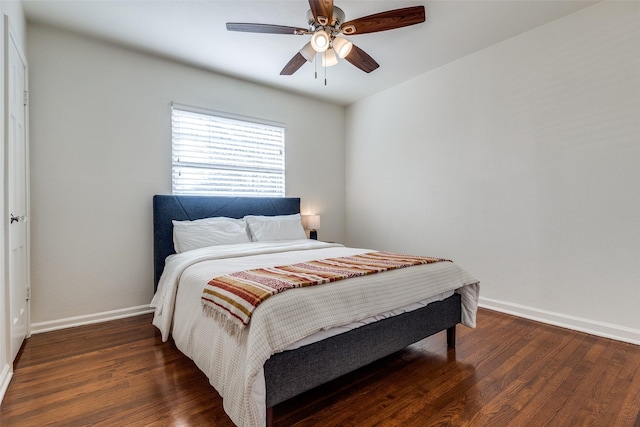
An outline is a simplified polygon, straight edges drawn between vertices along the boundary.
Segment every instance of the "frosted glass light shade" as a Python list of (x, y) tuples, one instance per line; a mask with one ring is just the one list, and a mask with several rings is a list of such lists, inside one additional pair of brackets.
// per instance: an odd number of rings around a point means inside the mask
[(340, 37), (336, 37), (333, 41), (332, 45), (337, 54), (341, 58), (345, 58), (350, 52), (352, 48), (353, 44), (345, 38)]
[(300, 50), (300, 54), (309, 62), (313, 62), (315, 58), (316, 54), (316, 52), (311, 45), (311, 42), (309, 42)]
[(338, 63), (338, 59), (334, 49), (330, 48), (325, 51), (322, 56), (322, 66), (325, 67), (329, 67), (337, 64)]
[(311, 39), (311, 45), (316, 52), (320, 53), (326, 51), (329, 47), (330, 38), (327, 32), (323, 30), (321, 30), (314, 33)]

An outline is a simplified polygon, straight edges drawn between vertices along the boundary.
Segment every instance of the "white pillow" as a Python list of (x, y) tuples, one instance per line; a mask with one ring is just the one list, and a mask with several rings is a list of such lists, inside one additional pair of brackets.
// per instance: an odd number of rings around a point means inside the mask
[(247, 230), (245, 221), (241, 219), (237, 219), (222, 217), (214, 217), (191, 221), (172, 221), (173, 225), (173, 233), (174, 247), (177, 253), (209, 246), (251, 242)]
[(302, 225), (300, 213), (295, 215), (269, 216), (245, 216), (244, 218), (250, 231), (253, 241), (259, 242), (264, 241), (295, 240), (306, 239), (307, 237)]

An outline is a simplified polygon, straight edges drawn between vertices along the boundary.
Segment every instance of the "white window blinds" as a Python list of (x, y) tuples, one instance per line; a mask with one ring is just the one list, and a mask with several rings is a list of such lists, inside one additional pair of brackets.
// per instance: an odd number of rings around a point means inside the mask
[(246, 196), (285, 197), (284, 128), (277, 126), (230, 118), (187, 107), (172, 105), (172, 177), (174, 194)]

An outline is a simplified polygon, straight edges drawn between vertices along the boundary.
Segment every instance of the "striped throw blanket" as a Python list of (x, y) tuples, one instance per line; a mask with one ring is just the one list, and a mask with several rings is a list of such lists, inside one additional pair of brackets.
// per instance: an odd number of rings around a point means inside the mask
[(374, 252), (358, 255), (326, 259), (269, 268), (262, 268), (232, 273), (212, 279), (205, 287), (201, 298), (205, 314), (214, 318), (228, 331), (233, 334), (240, 333), (245, 326), (249, 324), (253, 311), (270, 296), (289, 289), (318, 285), (400, 268), (449, 260), (439, 258), (403, 255), (387, 252)]

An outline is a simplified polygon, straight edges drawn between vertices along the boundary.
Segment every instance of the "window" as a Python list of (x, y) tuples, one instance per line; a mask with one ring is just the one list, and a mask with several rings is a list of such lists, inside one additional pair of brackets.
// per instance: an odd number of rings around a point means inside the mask
[(285, 193), (284, 154), (284, 127), (236, 118), (205, 110), (173, 104), (172, 109), (172, 176), (173, 194), (247, 196), (284, 197)]

